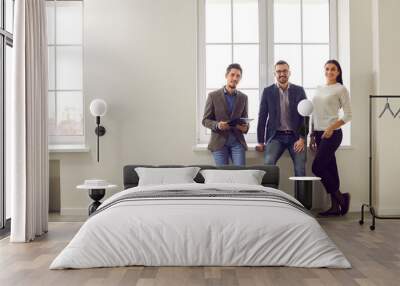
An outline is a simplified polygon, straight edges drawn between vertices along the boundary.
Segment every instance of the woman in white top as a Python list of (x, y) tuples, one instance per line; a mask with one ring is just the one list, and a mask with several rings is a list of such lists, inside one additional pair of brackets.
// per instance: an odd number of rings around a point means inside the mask
[[(312, 166), (312, 170), (315, 175), (321, 178), (322, 183), (331, 197), (331, 208), (319, 214), (323, 216), (334, 216), (343, 215), (348, 212), (350, 201), (350, 193), (341, 193), (340, 188), (340, 183), (336, 161), (335, 153), (342, 141), (342, 132), (341, 127), (351, 120), (351, 109), (349, 93), (345, 86), (343, 86), (342, 75), (342, 70), (339, 63), (335, 60), (329, 60), (325, 65), (325, 70), (326, 84), (318, 87), (313, 98), (314, 110), (312, 116), (312, 131), (311, 135), (310, 148), (317, 152)], [(343, 116), (339, 117), (339, 111), (343, 109)]]

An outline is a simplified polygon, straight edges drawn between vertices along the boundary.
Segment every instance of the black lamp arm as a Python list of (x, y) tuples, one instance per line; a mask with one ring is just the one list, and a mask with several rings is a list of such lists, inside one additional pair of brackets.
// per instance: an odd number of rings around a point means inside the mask
[(97, 160), (99, 163), (99, 137), (104, 135), (106, 133), (106, 129), (102, 126), (100, 124), (100, 116), (96, 116), (96, 123), (97, 127), (95, 129), (95, 133), (97, 136)]

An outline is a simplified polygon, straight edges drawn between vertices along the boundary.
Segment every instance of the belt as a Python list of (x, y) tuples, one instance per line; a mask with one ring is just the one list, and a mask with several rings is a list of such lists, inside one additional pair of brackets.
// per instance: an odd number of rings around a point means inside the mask
[(294, 134), (294, 131), (292, 130), (277, 130), (276, 133), (283, 134)]

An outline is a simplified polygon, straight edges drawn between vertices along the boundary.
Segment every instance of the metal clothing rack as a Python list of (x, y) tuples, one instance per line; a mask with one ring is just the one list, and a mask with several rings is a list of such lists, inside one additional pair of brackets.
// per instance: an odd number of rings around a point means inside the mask
[(375, 219), (400, 219), (400, 216), (382, 216), (376, 215), (375, 209), (372, 203), (372, 159), (373, 161), (372, 154), (372, 101), (375, 99), (384, 99), (388, 100), (390, 98), (400, 98), (400, 95), (370, 95), (369, 98), (369, 204), (362, 204), (361, 209), (361, 218), (359, 221), (360, 225), (364, 224), (364, 211), (365, 207), (368, 208), (372, 216), (372, 223), (370, 226), (370, 230), (375, 230)]

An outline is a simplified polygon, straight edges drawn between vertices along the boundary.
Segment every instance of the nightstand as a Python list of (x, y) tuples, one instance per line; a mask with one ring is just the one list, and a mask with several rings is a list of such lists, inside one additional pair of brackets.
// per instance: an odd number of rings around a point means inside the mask
[(320, 177), (300, 176), (298, 177), (290, 177), (289, 180), (291, 180), (295, 181), (295, 198), (300, 202), (309, 210), (312, 208), (312, 200), (313, 182), (321, 180), (321, 178)]
[(89, 205), (88, 210), (89, 216), (94, 212), (97, 210), (97, 209), (101, 204), (100, 200), (105, 196), (106, 189), (116, 188), (117, 186), (118, 185), (110, 184), (104, 180), (93, 179), (91, 180), (85, 180), (84, 184), (80, 185), (79, 185), (75, 188), (80, 189), (88, 190), (89, 197), (93, 200), (93, 204)]

